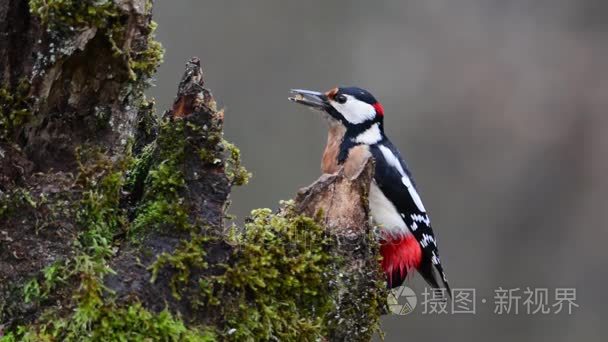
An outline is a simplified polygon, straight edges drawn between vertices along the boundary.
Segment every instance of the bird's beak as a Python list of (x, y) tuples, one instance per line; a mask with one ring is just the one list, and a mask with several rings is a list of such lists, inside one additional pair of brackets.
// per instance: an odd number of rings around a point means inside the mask
[(300, 89), (290, 89), (293, 96), (289, 97), (290, 101), (304, 105), (315, 109), (325, 111), (330, 105), (328, 99), (326, 95), (320, 92)]

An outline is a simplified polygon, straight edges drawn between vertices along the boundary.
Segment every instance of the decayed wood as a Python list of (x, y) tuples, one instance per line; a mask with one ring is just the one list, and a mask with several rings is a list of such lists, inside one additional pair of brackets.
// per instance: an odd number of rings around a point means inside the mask
[[(171, 109), (165, 112), (164, 116), (170, 126), (183, 120), (184, 131), (173, 138), (186, 140), (183, 157), (178, 168), (183, 175), (185, 183), (180, 193), (184, 208), (187, 208), (190, 223), (205, 230), (204, 233), (213, 236), (222, 236), (226, 202), (232, 186), (225, 173), (225, 155), (221, 140), (216, 140), (223, 135), (223, 114), (215, 110), (215, 101), (210, 91), (204, 88), (204, 80), (199, 58), (193, 57), (186, 64), (185, 71), (179, 84), (177, 94)], [(135, 298), (146, 307), (159, 312), (167, 306), (173, 311), (193, 315), (189, 298), (175, 299), (169, 284), (173, 275), (172, 271), (164, 269), (160, 271), (154, 284), (150, 284), (151, 270), (140, 265), (151, 265), (161, 253), (172, 253), (181, 242), (190, 240), (192, 232), (175, 230), (170, 227), (169, 230), (154, 231), (148, 234), (143, 242), (134, 244), (126, 243), (113, 261), (111, 266), (117, 273), (107, 278), (107, 285), (115, 294), (119, 301)], [(210, 270), (192, 269), (193, 278), (202, 277), (203, 272), (213, 272), (213, 265), (228, 262), (233, 249), (220, 239), (205, 246), (209, 264), (212, 266)], [(217, 159), (210, 163), (200, 159), (200, 150), (217, 155)], [(157, 149), (164, 147), (157, 144)]]
[(108, 27), (102, 28), (89, 24), (56, 31), (47, 27), (35, 14), (31, 13), (27, 0), (0, 0), (0, 86), (13, 92), (21, 82), (29, 83), (30, 117), (26, 125), (15, 132), (13, 138), (22, 146), (27, 158), (34, 163), (34, 171), (59, 170), (72, 172), (75, 166), (74, 147), (84, 143), (98, 145), (117, 155), (121, 154), (127, 141), (133, 136), (133, 129), (138, 117), (138, 102), (143, 90), (143, 82), (131, 82), (133, 77), (128, 58), (147, 50), (150, 31), (151, 12), (147, 8), (147, 0), (115, 0), (122, 32), (109, 39)]
[(325, 226), (329, 234), (337, 243), (333, 251), (343, 262), (338, 265), (338, 277), (334, 282), (335, 289), (336, 313), (327, 318), (330, 331), (327, 341), (364, 341), (371, 338), (370, 328), (378, 319), (378, 312), (385, 312), (386, 287), (383, 275), (380, 270), (377, 249), (378, 245), (369, 218), (368, 193), (373, 178), (374, 162), (370, 157), (357, 158), (358, 163), (342, 168), (336, 173), (322, 175), (316, 182), (299, 191), (295, 200), (297, 212), (319, 219)]
[[(0, 324), (28, 323), (44, 311), (45, 305), (23, 302), (23, 285), (55, 261), (67, 260), (74, 256), (74, 240), (78, 234), (89, 227), (79, 227), (77, 206), (85, 190), (77, 178), (80, 172), (76, 157), (78, 148), (83, 147), (101, 151), (107, 156), (109, 161), (116, 162), (125, 157), (129, 140), (151, 140), (139, 131), (138, 122), (152, 110), (144, 104), (143, 92), (148, 76), (132, 74), (130, 58), (147, 51), (151, 33), (151, 10), (148, 0), (114, 0), (116, 15), (108, 20), (120, 26), (110, 39), (109, 27), (96, 27), (94, 21), (84, 21), (67, 29), (55, 30), (30, 10), (30, 0), (0, 0), (0, 87), (7, 94), (24, 96), (19, 109), (27, 112), (27, 121), (0, 138)], [(24, 95), (17, 90), (27, 84)], [(12, 110), (1, 103), (3, 112)]]
[(367, 196), (373, 175), (373, 162), (367, 158), (362, 165), (361, 172), (353, 178), (347, 177), (344, 168), (334, 174), (324, 174), (313, 184), (299, 191), (296, 198), (296, 205), (297, 211), (308, 216), (315, 217), (321, 216), (322, 221), (332, 233), (345, 237), (355, 237), (369, 232), (370, 226), (368, 220), (368, 209)]

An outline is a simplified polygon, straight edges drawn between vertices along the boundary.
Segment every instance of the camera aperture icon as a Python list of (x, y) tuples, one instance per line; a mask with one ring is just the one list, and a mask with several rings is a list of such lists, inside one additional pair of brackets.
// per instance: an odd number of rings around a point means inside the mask
[(405, 315), (409, 314), (414, 311), (417, 304), (417, 297), (414, 291), (410, 288), (406, 286), (403, 286), (392, 289), (388, 297), (388, 305), (391, 312), (398, 315)]

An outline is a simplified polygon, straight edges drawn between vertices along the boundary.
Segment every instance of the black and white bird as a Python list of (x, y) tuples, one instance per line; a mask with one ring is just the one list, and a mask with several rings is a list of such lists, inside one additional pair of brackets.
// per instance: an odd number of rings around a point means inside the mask
[(328, 141), (322, 158), (322, 172), (327, 173), (335, 173), (342, 168), (347, 176), (359, 168), (361, 163), (371, 157), (375, 158), (375, 176), (370, 188), (369, 203), (372, 219), (381, 232), (381, 244), (380, 249), (383, 259), (381, 263), (390, 288), (398, 287), (415, 268), (432, 287), (440, 289), (439, 278), (449, 295), (451, 292), (438, 253), (437, 243), (426, 208), (423, 204), (411, 175), (399, 152), (384, 133), (384, 108), (367, 90), (355, 87), (341, 87), (332, 89), (324, 93), (293, 88), (291, 101), (316, 109), (327, 114), (329, 125)]

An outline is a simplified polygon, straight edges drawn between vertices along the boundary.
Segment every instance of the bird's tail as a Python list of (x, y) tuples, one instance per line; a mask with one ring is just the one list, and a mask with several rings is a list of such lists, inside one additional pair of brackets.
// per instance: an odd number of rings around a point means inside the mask
[[(447, 294), (451, 299), (452, 295), (452, 292), (442, 267), (441, 263), (434, 263), (430, 260), (423, 260), (418, 270), (428, 284), (435, 289), (445, 288)], [(437, 278), (441, 279), (439, 283)], [(442, 286), (439, 284), (441, 281)]]

